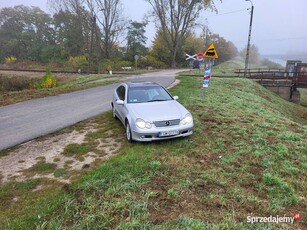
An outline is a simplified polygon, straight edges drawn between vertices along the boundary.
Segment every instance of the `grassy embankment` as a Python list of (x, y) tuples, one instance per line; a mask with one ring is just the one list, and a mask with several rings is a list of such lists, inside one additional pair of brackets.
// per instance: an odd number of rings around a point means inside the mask
[[(237, 72), (240, 68), (242, 70), (244, 67), (244, 63), (238, 58), (234, 59), (226, 62), (220, 65), (215, 66), (212, 68), (212, 72), (213, 76), (225, 77), (229, 77), (238, 76)], [(262, 69), (280, 69), (284, 68), (284, 67), (273, 62), (269, 62), (265, 61), (267, 62), (260, 63), (256, 65), (252, 65), (252, 68), (257, 69), (257, 68)], [(301, 88), (297, 89), (300, 93), (300, 100), (299, 104), (303, 106), (307, 107), (307, 89)], [(203, 74), (203, 70), (199, 70), (191, 70), (187, 72), (186, 73), (187, 76), (199, 76)], [(241, 77), (243, 76), (241, 73)]]
[[(195, 133), (188, 138), (160, 142), (128, 144), (124, 139), (124, 129), (120, 126), (119, 121), (113, 120), (110, 111), (90, 121), (102, 125), (103, 129), (88, 134), (88, 141), (81, 144), (94, 151), (93, 139), (105, 136), (105, 131), (112, 128), (114, 138), (122, 137), (123, 145), (117, 156), (85, 172), (71, 184), (60, 188), (56, 182), (37, 179), (21, 183), (13, 182), (2, 185), (0, 189), (0, 220), (3, 227), (9, 229), (88, 229), (245, 229), (268, 229), (272, 227), (296, 229), (305, 229), (307, 225), (306, 197), (307, 193), (307, 148), (306, 144), (307, 128), (307, 109), (284, 100), (250, 80), (215, 78), (211, 79), (206, 98), (202, 98), (201, 77), (180, 77), (181, 83), (172, 89), (171, 93), (180, 97), (180, 101), (193, 113), (195, 125)], [(291, 216), (298, 211), (303, 217), (294, 224), (282, 224), (246, 223), (247, 216)], [(88, 123), (84, 122), (69, 129), (81, 129)]]
[(297, 90), (300, 92), (300, 105), (307, 107), (307, 89), (303, 88), (301, 88)]

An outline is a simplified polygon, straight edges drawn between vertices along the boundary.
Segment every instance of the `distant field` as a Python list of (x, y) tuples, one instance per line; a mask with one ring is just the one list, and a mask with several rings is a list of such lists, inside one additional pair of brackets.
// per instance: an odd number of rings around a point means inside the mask
[[(201, 77), (181, 76), (181, 83), (170, 90), (173, 95), (178, 95), (180, 100), (193, 114), (195, 125), (194, 134), (188, 138), (152, 143), (126, 143), (124, 131), (118, 120), (113, 120), (111, 111), (62, 131), (61, 135), (72, 131), (93, 130), (87, 133), (83, 143), (66, 146), (62, 154), (82, 160), (86, 150), (98, 154), (105, 154), (100, 150), (101, 140), (107, 138), (121, 144), (116, 156), (105, 162), (97, 161), (94, 167), (86, 167), (80, 172), (70, 172), (68, 167), (61, 169), (43, 162), (26, 172), (37, 175), (49, 173), (56, 175), (60, 179), (66, 179), (70, 176), (75, 176), (73, 183), (64, 185), (56, 180), (36, 178), (21, 182), (10, 182), (0, 186), (0, 226), (5, 229), (176, 229), (307, 229), (306, 209), (307, 173), (306, 143), (307, 125), (307, 108), (286, 101), (254, 82), (246, 79), (212, 78), (204, 98)], [(247, 223), (248, 216), (271, 217), (282, 216), (293, 217), (297, 211), (303, 217), (292, 224)], [(6, 152), (1, 155), (11, 154)]]

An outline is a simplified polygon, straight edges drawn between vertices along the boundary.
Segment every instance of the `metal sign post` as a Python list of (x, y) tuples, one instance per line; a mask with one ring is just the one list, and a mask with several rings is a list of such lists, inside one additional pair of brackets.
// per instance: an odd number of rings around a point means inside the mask
[(137, 72), (137, 64), (139, 57), (140, 56), (136, 55), (134, 57), (136, 69)]

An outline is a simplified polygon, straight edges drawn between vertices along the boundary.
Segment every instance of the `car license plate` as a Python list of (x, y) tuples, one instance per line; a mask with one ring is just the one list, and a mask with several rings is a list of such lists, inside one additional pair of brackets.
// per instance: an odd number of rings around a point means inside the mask
[(163, 137), (177, 135), (179, 134), (179, 130), (174, 130), (172, 131), (167, 131), (161, 132), (159, 133), (159, 137)]

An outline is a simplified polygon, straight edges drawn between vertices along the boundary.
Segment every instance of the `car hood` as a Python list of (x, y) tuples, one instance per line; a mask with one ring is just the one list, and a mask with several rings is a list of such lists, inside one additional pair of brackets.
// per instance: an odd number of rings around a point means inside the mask
[(130, 110), (133, 114), (135, 118), (141, 118), (147, 121), (151, 122), (156, 121), (167, 120), (178, 119), (182, 119), (188, 112), (182, 105), (175, 100), (171, 100), (169, 101), (142, 103), (129, 104)]

